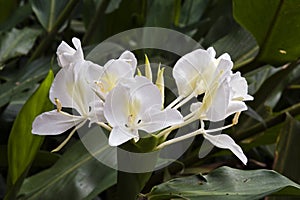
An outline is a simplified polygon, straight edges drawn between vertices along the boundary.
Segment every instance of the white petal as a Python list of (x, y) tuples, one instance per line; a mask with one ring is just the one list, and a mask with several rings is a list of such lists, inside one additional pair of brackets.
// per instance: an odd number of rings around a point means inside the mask
[(128, 107), (129, 97), (130, 99), (129, 93), (129, 89), (121, 85), (119, 85), (116, 87), (111, 91), (107, 95), (104, 107), (104, 115), (107, 120), (113, 127), (120, 126), (125, 126), (125, 124), (127, 124), (129, 113)]
[(119, 59), (124, 61), (130, 64), (133, 70), (134, 71), (135, 71), (137, 66), (137, 62), (136, 58), (133, 53), (129, 51), (124, 51), (126, 52), (123, 52), (119, 58)]
[(201, 102), (196, 102), (198, 103), (192, 103), (190, 107), (190, 112), (194, 112), (199, 109), (201, 109), (199, 108), (203, 105), (202, 104)]
[(127, 86), (130, 88), (130, 101), (133, 102), (138, 102), (140, 103), (139, 108), (139, 112), (141, 113), (145, 113), (148, 109), (157, 108), (160, 110), (162, 103), (161, 94), (157, 86), (152, 83), (151, 81), (144, 77), (136, 76), (134, 80), (136, 81), (132, 82), (128, 82)]
[(247, 107), (245, 103), (241, 101), (231, 101), (229, 104), (228, 108), (227, 106), (226, 117), (227, 117), (237, 112), (241, 112), (247, 110)]
[(95, 101), (91, 102), (90, 101), (90, 106), (91, 110), (89, 114), (90, 122), (90, 124), (97, 122), (106, 122), (106, 120), (104, 116), (103, 107), (103, 103), (100, 99), (96, 98)]
[(137, 130), (133, 132), (129, 132), (129, 131), (123, 128), (117, 126), (115, 127), (114, 127), (110, 133), (109, 138), (109, 145), (112, 146), (118, 146), (134, 138), (138, 139), (138, 134)]
[(237, 144), (235, 142), (231, 137), (225, 134), (216, 135), (204, 134), (203, 133), (204, 138), (211, 142), (214, 146), (224, 149), (228, 149), (238, 157), (243, 163), (245, 166), (247, 163), (247, 158), (244, 154), (240, 146)]
[(156, 111), (150, 109), (147, 113), (144, 114), (141, 120), (141, 126), (138, 128), (145, 131), (149, 133), (152, 133), (159, 130), (166, 128), (166, 127), (182, 123), (183, 122), (183, 118), (179, 111), (172, 109), (167, 109), (162, 111), (158, 110), (155, 112)]
[(84, 120), (86, 120), (84, 118), (77, 116), (73, 116), (68, 114), (64, 114), (60, 113), (55, 110), (52, 111), (43, 113), (35, 118), (35, 119), (32, 125), (32, 132), (33, 134), (42, 135), (57, 135), (62, 133), (75, 126)]
[(253, 100), (253, 97), (247, 94), (248, 92), (248, 87), (246, 79), (243, 76), (242, 78), (240, 72), (237, 72), (231, 75), (231, 79), (230, 84), (233, 91), (233, 97), (231, 98), (239, 98), (243, 100), (243, 101), (252, 100)]
[(57, 50), (58, 62), (61, 67), (65, 67), (69, 66), (73, 63), (84, 60), (83, 52), (81, 47), (81, 43), (79, 39), (75, 38), (73, 38), (72, 41), (76, 49), (76, 50), (69, 46), (67, 43), (63, 42), (60, 44)]
[(55, 98), (58, 98), (60, 101), (63, 107), (66, 107), (73, 108), (73, 102), (72, 95), (74, 88), (74, 84), (75, 80), (74, 79), (74, 75), (72, 69), (67, 68), (63, 68), (57, 73), (55, 77), (49, 92), (49, 97), (53, 104), (55, 104)]
[(216, 54), (216, 52), (214, 48), (213, 47), (209, 47), (207, 50), (207, 51), (212, 58), (215, 58)]
[(133, 69), (131, 65), (123, 60), (109, 60), (104, 66), (104, 70), (102, 74), (99, 79), (99, 80), (103, 85), (104, 89), (106, 92), (106, 93), (113, 89), (118, 83), (121, 79), (126, 78), (133, 78), (135, 70)]
[(218, 121), (223, 120), (226, 118), (227, 108), (229, 104), (230, 92), (229, 84), (226, 80), (221, 83), (218, 83), (219, 87), (215, 90), (212, 91), (208, 90), (205, 95), (204, 97), (202, 106), (206, 107), (202, 109), (206, 111), (206, 116), (208, 120), (213, 121)]
[(209, 77), (205, 78), (207, 70), (208, 71), (212, 71), (213, 74), (214, 70), (215, 70), (212, 64), (212, 59), (210, 54), (206, 51), (201, 49), (198, 49), (194, 51), (185, 55), (177, 61), (174, 67), (173, 72), (173, 76), (176, 82), (178, 89), (179, 95), (187, 96), (188, 95), (192, 93), (196, 88), (197, 81), (200, 79), (209, 79)]

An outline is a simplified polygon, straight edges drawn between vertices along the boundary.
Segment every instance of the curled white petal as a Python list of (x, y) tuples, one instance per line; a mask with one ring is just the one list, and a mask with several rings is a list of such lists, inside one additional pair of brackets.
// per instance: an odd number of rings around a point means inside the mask
[(76, 38), (73, 38), (72, 41), (75, 47), (75, 49), (74, 49), (67, 44), (67, 43), (63, 41), (59, 46), (56, 53), (58, 57), (58, 62), (59, 66), (63, 67), (67, 67), (73, 63), (84, 60), (84, 57), (82, 49), (80, 40)]
[(203, 135), (205, 139), (206, 139), (210, 142), (215, 146), (224, 149), (228, 149), (238, 157), (243, 163), (245, 166), (247, 163), (247, 158), (244, 154), (240, 146), (237, 144), (235, 142), (231, 137), (225, 134), (216, 135), (212, 135), (204, 133)]

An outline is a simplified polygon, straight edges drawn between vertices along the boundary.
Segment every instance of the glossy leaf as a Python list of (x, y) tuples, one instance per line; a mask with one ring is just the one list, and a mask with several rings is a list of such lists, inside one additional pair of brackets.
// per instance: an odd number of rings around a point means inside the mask
[(66, 0), (49, 0), (45, 1), (41, 0), (32, 0), (31, 3), (33, 12), (35, 13), (39, 21), (43, 27), (45, 29), (49, 32), (54, 28), (58, 20), (64, 9), (68, 3), (68, 1)]
[(43, 112), (52, 109), (53, 105), (48, 98), (48, 93), (52, 82), (54, 77), (53, 72), (49, 71), (48, 75), (37, 90), (29, 99), (22, 108), (15, 121), (12, 129), (10, 135), (8, 143), (8, 151), (9, 173), (10, 181), (13, 185), (18, 179), (26, 170), (30, 165), (34, 159), (38, 150), (43, 141), (44, 137), (31, 134), (32, 123), (36, 116)]
[(25, 180), (20, 192), (19, 195), (23, 199), (28, 199), (32, 200), (39, 199), (47, 200), (58, 199), (64, 199), (83, 200), (94, 199), (98, 194), (116, 183), (117, 179), (117, 174), (115, 170), (104, 165), (93, 157), (99, 157), (107, 147), (100, 144), (95, 150), (95, 154), (92, 154), (86, 150), (85, 146), (80, 142), (78, 142), (68, 149), (57, 162), (52, 167), (37, 174)]
[(31, 49), (34, 44), (36, 39), (40, 33), (40, 31), (36, 29), (29, 28), (19, 29), (15, 29), (15, 28), (1, 36), (0, 43), (0, 64), (4, 62), (9, 59), (22, 55), (26, 55)]
[(216, 50), (218, 52), (218, 56), (224, 53), (228, 53), (231, 57), (234, 62), (234, 69), (238, 69), (239, 67), (244, 65), (254, 59), (258, 51), (258, 47), (255, 41), (255, 40), (251, 34), (240, 27), (233, 29), (230, 33), (218, 40), (212, 45)]
[(234, 199), (241, 200), (248, 199), (250, 200), (259, 199), (271, 194), (281, 194), (300, 195), (300, 186), (287, 178), (274, 171), (268, 170), (240, 170), (227, 167), (221, 167), (211, 172), (207, 175), (202, 176), (200, 175), (196, 175), (188, 177), (178, 178), (166, 182), (154, 187), (149, 194), (146, 195), (149, 200), (165, 200), (173, 198), (178, 198), (194, 200), (207, 199)]
[[(17, 25), (19, 23), (24, 20), (32, 13), (31, 6), (29, 4), (25, 4), (25, 5), (18, 7), (11, 15), (7, 20), (0, 24), (0, 30), (3, 31), (7, 31), (11, 29)], [(11, 1), (7, 1), (5, 2), (9, 2)]]
[(260, 51), (257, 60), (261, 62), (277, 65), (283, 64), (290, 61), (296, 60), (300, 55), (300, 28), (299, 23), (300, 17), (299, 6), (300, 1), (298, 0), (289, 1), (279, 0), (262, 0), (258, 1), (248, 0), (233, 0), (233, 6), (234, 16), (237, 21), (254, 35), (260, 47)]
[[(7, 79), (7, 82), (1, 84), (0, 87), (0, 107), (6, 104), (12, 100), (20, 97), (21, 96), (28, 96), (28, 90), (35, 87), (36, 84), (40, 81), (46, 76), (50, 66), (50, 59), (48, 58), (41, 58), (18, 70), (11, 70), (13, 69), (6, 70), (10, 72), (11, 73), (6, 74), (5, 79)], [(7, 68), (4, 68), (4, 72), (5, 70)]]
[(277, 144), (275, 156), (274, 169), (275, 170), (290, 178), (291, 179), (299, 182), (300, 180), (300, 162), (299, 157), (300, 147), (298, 143), (300, 140), (300, 136), (299, 132), (300, 128), (300, 122), (292, 117), (290, 114), (287, 114), (287, 117), (285, 122), (281, 130), (278, 138), (277, 139)]
[[(148, 6), (146, 22), (145, 26), (156, 26), (163, 27), (167, 28), (174, 24), (174, 12), (176, 8), (176, 5), (174, 0), (168, 0), (162, 1), (158, 0), (148, 1)], [(169, 10), (169, 12), (166, 12), (166, 10)]]

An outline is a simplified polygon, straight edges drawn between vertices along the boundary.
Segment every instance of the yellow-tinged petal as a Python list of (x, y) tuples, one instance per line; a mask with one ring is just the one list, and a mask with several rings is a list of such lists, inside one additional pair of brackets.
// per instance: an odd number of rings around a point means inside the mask
[(146, 54), (145, 55), (145, 75), (151, 82), (152, 80), (152, 72), (149, 60)]
[(164, 106), (164, 101), (165, 97), (164, 92), (164, 69), (166, 68), (161, 68), (161, 66), (160, 64), (158, 70), (157, 75), (156, 86), (157, 86), (161, 94), (162, 102), (162, 108), (164, 107), (163, 104)]

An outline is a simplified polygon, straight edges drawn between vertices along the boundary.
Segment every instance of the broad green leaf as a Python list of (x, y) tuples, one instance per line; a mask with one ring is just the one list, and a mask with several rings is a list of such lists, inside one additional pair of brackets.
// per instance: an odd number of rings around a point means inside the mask
[(46, 31), (48, 32), (52, 31), (54, 27), (55, 27), (58, 20), (66, 6), (67, 6), (68, 2), (67, 0), (46, 0), (48, 1), (40, 0), (32, 0), (31, 3), (33, 12), (35, 13), (39, 21)]
[(300, 122), (292, 117), (290, 114), (287, 114), (287, 117), (285, 122), (281, 130), (278, 138), (277, 139), (277, 144), (275, 156), (274, 169), (275, 170), (279, 172), (293, 180), (297, 181), (298, 183), (300, 180), (300, 162), (299, 157), (300, 147), (298, 142), (300, 141), (300, 136), (299, 132), (300, 128)]
[(234, 199), (239, 200), (250, 200), (259, 199), (271, 194), (300, 195), (300, 185), (297, 184), (285, 177), (272, 170), (240, 170), (227, 167), (221, 167), (211, 172), (207, 175), (202, 176), (200, 175), (196, 175), (188, 177), (178, 178), (169, 181), (156, 186), (152, 189), (150, 193), (146, 195), (149, 200), (165, 200), (173, 198), (177, 198), (193, 200), (211, 199), (230, 200)]
[(267, 79), (275, 73), (280, 70), (280, 68), (276, 68), (272, 66), (268, 65), (265, 65), (244, 75), (247, 80), (248, 84), (248, 90), (251, 95), (255, 94)]
[(108, 14), (105, 13), (105, 11), (109, 5), (110, 1), (108, 0), (103, 0), (98, 7), (94, 15), (89, 24), (86, 32), (83, 39), (83, 45), (89, 44), (93, 44), (101, 42), (111, 36), (130, 29), (142, 26), (144, 22), (144, 13), (146, 9), (146, 0), (122, 0), (118, 7)]
[[(148, 6), (147, 13), (146, 22), (145, 26), (162, 27), (166, 28), (171, 27), (174, 23), (175, 25), (175, 17), (174, 15), (177, 5), (176, 5), (174, 0), (168, 0), (162, 1), (158, 0), (154, 0), (152, 1), (148, 1)], [(168, 10), (168, 12), (165, 11)]]
[(300, 18), (299, 5), (300, 1), (298, 0), (289, 1), (279, 0), (233, 0), (233, 6), (234, 16), (237, 22), (238, 22), (244, 27), (251, 32), (258, 42), (260, 49), (257, 61), (276, 65), (280, 65), (290, 61), (296, 60), (300, 55), (300, 29), (299, 22)]
[(58, 161), (52, 167), (26, 179), (25, 180), (23, 185), (19, 194), (20, 199), (28, 199), (32, 200), (39, 199), (47, 200), (58, 199), (86, 200), (93, 199), (100, 193), (116, 183), (117, 179), (117, 174), (115, 170), (104, 165), (93, 157), (100, 157), (106, 149), (108, 144), (100, 144), (97, 146), (93, 155), (87, 151), (84, 145), (79, 141), (66, 151)]
[[(59, 155), (55, 154), (51, 154), (50, 152), (42, 151), (38, 151), (35, 158), (32, 163), (32, 168), (39, 167), (40, 167), (44, 168), (52, 166), (59, 158)], [(0, 145), (0, 168), (8, 168), (7, 145)]]
[(198, 22), (202, 16), (209, 2), (208, 0), (187, 0), (185, 1), (184, 1), (182, 6), (180, 16), (180, 21), (179, 19), (180, 26), (185, 26), (194, 24)]
[(12, 100), (15, 99), (19, 98), (23, 96), (28, 96), (28, 90), (35, 87), (35, 86), (38, 82), (42, 80), (42, 78), (46, 76), (50, 66), (50, 59), (48, 58), (43, 58), (36, 60), (28, 65), (22, 68), (23, 69), (14, 70), (11, 68), (4, 68), (3, 72), (8, 71), (2, 78), (7, 80), (7, 82), (1, 84), (0, 87), (0, 107), (6, 104)]
[[(0, 31), (7, 31), (11, 29), (28, 17), (32, 12), (31, 7), (29, 4), (25, 4), (25, 5), (18, 7), (11, 15), (8, 19), (0, 24)], [(10, 1), (5, 1), (8, 2), (12, 2)]]
[(48, 93), (54, 76), (52, 71), (49, 71), (48, 75), (37, 90), (29, 99), (22, 108), (15, 121), (11, 131), (8, 143), (8, 153), (9, 171), (10, 183), (14, 184), (18, 179), (23, 172), (28, 168), (34, 159), (38, 150), (43, 141), (44, 137), (39, 136), (31, 134), (32, 124), (33, 120), (34, 122), (35, 117), (43, 112), (52, 109), (53, 105), (48, 98)]
[(9, 59), (22, 55), (26, 55), (31, 49), (36, 39), (40, 33), (40, 30), (30, 28), (26, 28), (19, 30), (21, 29), (13, 29), (9, 32), (4, 33), (1, 37), (0, 42), (0, 64), (8, 60)]
[(258, 47), (255, 41), (255, 40), (251, 34), (240, 27), (234, 29), (228, 34), (211, 45), (216, 49), (217, 54), (220, 55), (224, 53), (228, 53), (231, 57), (234, 62), (234, 68), (237, 69), (241, 66), (249, 62), (254, 59), (257, 53), (258, 49)]
[(50, 70), (47, 76), (40, 86), (36, 91), (28, 100), (24, 105), (18, 115), (14, 123), (8, 139), (8, 181), (9, 187), (5, 199), (15, 199), (15, 198), (20, 187), (43, 141), (44, 137), (39, 136), (31, 134), (32, 124), (33, 121), (37, 115), (54, 107), (48, 98), (48, 93), (54, 76), (52, 71)]

